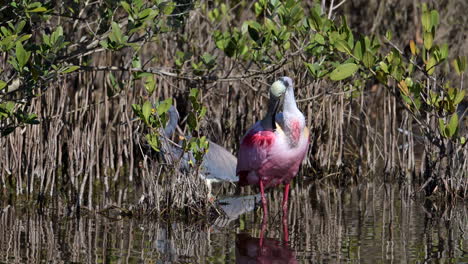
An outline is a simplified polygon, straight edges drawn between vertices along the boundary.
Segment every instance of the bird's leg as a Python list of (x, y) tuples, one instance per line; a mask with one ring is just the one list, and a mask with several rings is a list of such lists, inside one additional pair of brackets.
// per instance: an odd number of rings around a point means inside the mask
[(264, 191), (264, 185), (262, 180), (260, 178), (260, 188), (262, 203), (264, 215), (263, 213), (263, 222), (265, 222), (266, 223), (268, 219), (268, 212), (267, 203)]
[(287, 218), (288, 210), (288, 200), (290, 184), (291, 183), (287, 183), (285, 186), (284, 190), (282, 206), (283, 212), (283, 216), (284, 214)]
[(262, 250), (264, 238), (267, 227), (267, 223), (266, 221), (262, 221), (261, 227), (260, 238), (259, 244), (260, 248), (260, 251), (264, 250), (263, 249)]
[(287, 243), (289, 242), (289, 238), (288, 223), (288, 216), (284, 214), (282, 218), (283, 230), (283, 242)]
[(289, 239), (288, 228), (288, 200), (290, 184), (286, 184), (284, 190), (282, 206), (283, 212), (282, 223), (283, 221), (283, 241), (287, 243), (288, 243)]

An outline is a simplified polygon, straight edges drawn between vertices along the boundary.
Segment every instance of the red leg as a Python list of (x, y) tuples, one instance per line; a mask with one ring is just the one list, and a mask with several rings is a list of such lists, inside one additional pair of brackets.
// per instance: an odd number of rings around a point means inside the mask
[(288, 225), (288, 200), (290, 184), (286, 184), (284, 190), (282, 206), (283, 210), (283, 216), (282, 220), (283, 224), (283, 241), (287, 243), (289, 242)]
[(262, 250), (264, 238), (267, 226), (267, 222), (266, 221), (262, 221), (261, 227), (260, 238), (259, 244), (260, 248), (260, 252)]
[(266, 222), (268, 218), (268, 211), (266, 197), (265, 197), (263, 181), (261, 179), (260, 181), (260, 187), (261, 195), (263, 210), (264, 214), (263, 215), (263, 222)]
[(288, 210), (288, 200), (290, 184), (286, 184), (284, 190), (282, 206), (283, 210), (283, 214), (287, 216)]
[(288, 216), (285, 214), (284, 214), (282, 219), (283, 229), (283, 242), (288, 243), (289, 241), (288, 224)]

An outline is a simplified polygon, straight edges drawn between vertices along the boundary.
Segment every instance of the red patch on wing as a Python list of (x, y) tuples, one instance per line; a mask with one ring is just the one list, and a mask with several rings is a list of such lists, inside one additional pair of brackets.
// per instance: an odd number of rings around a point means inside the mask
[(274, 143), (276, 135), (271, 131), (255, 131), (257, 132), (250, 133), (245, 136), (242, 143), (246, 145), (246, 146), (257, 147), (268, 148)]
[(296, 120), (292, 120), (291, 123), (291, 134), (293, 141), (297, 143), (299, 140), (301, 133), (301, 129), (300, 122)]

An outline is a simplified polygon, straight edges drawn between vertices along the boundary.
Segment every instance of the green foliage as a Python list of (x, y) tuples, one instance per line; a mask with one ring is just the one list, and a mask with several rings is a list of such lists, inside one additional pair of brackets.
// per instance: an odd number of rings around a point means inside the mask
[[(438, 129), (427, 123), (432, 136), (441, 140), (445, 138), (457, 141), (458, 133), (458, 118), (455, 112), (459, 103), (464, 99), (465, 93), (462, 88), (454, 88), (438, 80), (436, 76), (442, 74), (450, 54), (447, 43), (435, 43), (436, 32), (440, 22), (439, 13), (423, 4), (421, 18), (423, 41), (422, 45), (416, 45), (415, 41), (410, 41), (411, 57), (407, 57), (391, 42), (392, 32), (388, 30), (382, 43), (379, 36), (366, 36), (353, 33), (343, 16), (339, 22), (330, 20), (321, 10), (317, 3), (308, 13), (304, 11), (300, 1), (288, 0), (289, 1), (260, 0), (254, 4), (256, 19), (245, 21), (240, 28), (232, 28), (228, 31), (217, 31), (213, 34), (217, 47), (229, 57), (235, 57), (247, 61), (253, 61), (265, 66), (277, 64), (290, 53), (300, 53), (305, 59), (303, 63), (309, 74), (314, 78), (329, 79), (333, 81), (349, 82), (360, 91), (356, 85), (362, 85), (365, 81), (375, 79), (391, 91), (399, 91), (398, 99), (416, 119), (426, 122), (425, 116), (436, 116), (442, 120)], [(466, 70), (466, 57), (458, 57), (451, 62), (455, 72), (460, 75)], [(305, 45), (294, 50), (290, 45), (293, 38), (296, 44), (305, 42)], [(433, 86), (435, 79), (439, 84), (437, 88)], [(418, 65), (415, 61), (422, 61), (423, 65)], [(444, 120), (449, 120), (446, 124)]]
[[(143, 121), (147, 131), (145, 137), (149, 145), (156, 151), (161, 151), (161, 146), (164, 135), (163, 132), (169, 121), (169, 116), (168, 112), (172, 104), (172, 99), (170, 98), (163, 101), (157, 102), (153, 105), (148, 101), (143, 102), (143, 104), (133, 104), (132, 108), (136, 116)], [(194, 88), (190, 90), (189, 99), (191, 103), (192, 109), (188, 114), (187, 121), (187, 126), (188, 130), (191, 135), (198, 135), (200, 131), (200, 123), (206, 114), (207, 109), (200, 103), (201, 95), (200, 90)], [(194, 159), (195, 163), (192, 161), (189, 162), (194, 166), (199, 166), (201, 162), (209, 147), (209, 143), (205, 136), (199, 137), (194, 136), (192, 137), (184, 138), (180, 143), (184, 152), (190, 152)], [(152, 77), (148, 77), (148, 79), (152, 79)]]
[(330, 77), (330, 79), (336, 81), (345, 79), (351, 76), (357, 71), (359, 67), (357, 64), (353, 63), (347, 63), (339, 65), (331, 72)]
[[(46, 30), (38, 23), (55, 18), (58, 8), (55, 2), (23, 0), (10, 2), (2, 11), (16, 15), (0, 25), (0, 50), (8, 59), (8, 74), (3, 74), (0, 80), (0, 130), (4, 135), (23, 125), (37, 123), (37, 116), (30, 111), (30, 102), (56, 81), (81, 71), (93, 70), (90, 54), (105, 51), (109, 56), (131, 51), (131, 63), (130, 80), (120, 80), (112, 72), (106, 75), (111, 85), (107, 96), (113, 96), (132, 84), (142, 83), (148, 95), (154, 95), (159, 86), (153, 71), (145, 71), (146, 61), (142, 61), (141, 47), (148, 43), (160, 41), (161, 34), (171, 34), (180, 43), (175, 49), (171, 78), (176, 74), (187, 80), (210, 80), (226, 67), (227, 62), (245, 67), (249, 73), (262, 74), (273, 68), (278, 69), (288, 63), (302, 66), (312, 79), (322, 79), (328, 82), (340, 81), (347, 97), (358, 97), (365, 89), (366, 83), (378, 82), (395, 96), (402, 106), (428, 130), (424, 133), (442, 141), (462, 142), (458, 134), (459, 117), (455, 114), (458, 106), (465, 99), (465, 91), (445, 81), (448, 69), (454, 70), (462, 81), (466, 67), (466, 56), (457, 57), (450, 51), (448, 43), (440, 43), (436, 34), (441, 20), (438, 11), (429, 9), (425, 4), (421, 6), (421, 23), (422, 43), (409, 42), (410, 53), (406, 54), (391, 40), (395, 32), (388, 31), (384, 36), (358, 34), (351, 29), (346, 18), (329, 19), (317, 2), (311, 7), (298, 0), (257, 0), (252, 7), (252, 15), (249, 20), (239, 22), (237, 10), (245, 7), (244, 2), (238, 3), (237, 7), (229, 6), (231, 2), (200, 3), (201, 13), (205, 12), (206, 20), (213, 24), (211, 35), (201, 45), (192, 41), (191, 36), (182, 30), (175, 30), (193, 5), (178, 5), (174, 1), (145, 0), (104, 1), (93, 14), (99, 17), (99, 26), (80, 39), (74, 39), (72, 34), (63, 33), (77, 30), (75, 22), (65, 23)], [(141, 119), (148, 131), (146, 138), (155, 151), (161, 149), (159, 132), (167, 123), (167, 110), (172, 102), (164, 101), (154, 105), (147, 101), (132, 106), (135, 114)], [(201, 102), (201, 90), (190, 90), (189, 98), (192, 108), (187, 117), (187, 126), (191, 133), (198, 136), (201, 121), (206, 113), (206, 109)], [(205, 138), (192, 137), (184, 142), (184, 149), (193, 153), (199, 161), (208, 144)], [(76, 0), (76, 9), (68, 8), (59, 16), (78, 18), (76, 24), (88, 25), (96, 22), (96, 16), (78, 17), (83, 4)], [(116, 71), (116, 65), (109, 65), (112, 71)], [(157, 53), (150, 62), (158, 61)]]
[[(157, 34), (169, 31), (168, 18), (176, 8), (175, 2), (162, 0), (150, 1), (144, 0), (120, 1), (107, 1), (92, 5), (98, 7), (90, 11), (85, 2), (73, 1), (72, 7), (63, 9), (62, 2), (22, 0), (12, 1), (1, 8), (5, 21), (0, 21), (0, 51), (4, 57), (8, 57), (8, 64), (12, 67), (0, 72), (0, 103), (2, 107), (2, 113), (0, 117), (0, 132), (5, 135), (26, 124), (36, 124), (38, 121), (35, 114), (29, 111), (30, 103), (57, 80), (74, 74), (80, 70), (89, 70), (88, 65), (92, 65), (87, 56), (101, 48), (111, 53), (127, 48), (132, 48), (136, 53), (144, 43), (154, 40)], [(146, 77), (145, 88), (151, 94), (157, 88), (153, 78), (137, 71), (132, 73), (134, 80)], [(109, 80), (112, 86), (108, 91), (108, 96), (113, 96), (121, 91), (124, 83), (116, 79), (113, 74), (109, 74)], [(77, 18), (70, 21), (60, 19), (61, 24), (55, 24), (52, 28), (44, 27), (43, 21), (51, 20), (55, 21), (57, 17), (68, 17)], [(212, 69), (216, 63), (213, 58), (204, 55), (202, 59), (204, 67), (202, 72)], [(87, 34), (79, 36), (73, 32), (77, 29), (77, 25), (83, 28), (89, 29), (91, 34)], [(131, 65), (137, 68), (141, 68), (138, 53)], [(86, 7), (86, 12), (78, 12)], [(98, 28), (93, 24), (98, 23)]]
[(169, 118), (168, 112), (172, 104), (172, 99), (170, 98), (160, 102), (156, 102), (153, 106), (150, 101), (146, 101), (142, 104), (133, 104), (132, 109), (136, 116), (140, 118), (143, 122), (148, 131), (145, 136), (149, 145), (156, 151), (160, 151), (161, 143), (162, 132), (167, 125)]

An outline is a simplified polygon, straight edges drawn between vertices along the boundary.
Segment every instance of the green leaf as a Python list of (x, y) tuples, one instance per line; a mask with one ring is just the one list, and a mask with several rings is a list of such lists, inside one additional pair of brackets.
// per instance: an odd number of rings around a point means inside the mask
[(363, 45), (362, 41), (357, 41), (354, 48), (353, 54), (358, 60), (362, 60), (363, 55), (365, 51), (364, 48), (364, 43)]
[(144, 86), (149, 95), (153, 94), (156, 88), (156, 83), (154, 78), (153, 75), (151, 75), (146, 78), (145, 84)]
[(158, 135), (157, 135), (154, 133), (150, 133), (145, 136), (149, 144), (155, 151), (159, 152), (159, 142)]
[(199, 117), (200, 119), (204, 117), (206, 115), (207, 109), (206, 107), (202, 106), (201, 111), (200, 109)]
[(427, 12), (423, 12), (422, 17), (422, 23), (424, 31), (427, 31), (425, 32), (431, 31), (431, 16), (430, 12), (426, 11)]
[(441, 45), (440, 50), (440, 59), (443, 60), (447, 58), (448, 54), (448, 45), (449, 44), (445, 43)]
[(190, 129), (195, 130), (197, 129), (197, 122), (198, 124), (195, 114), (192, 112), (190, 112), (187, 118), (187, 122), (188, 124)]
[(447, 135), (450, 139), (451, 138), (456, 134), (458, 126), (458, 114), (456, 113), (454, 113), (451, 118), (446, 128), (448, 131)]
[(6, 87), (7, 83), (1, 80), (0, 81), (0, 90), (4, 89)]
[(389, 30), (387, 30), (385, 36), (389, 41), (393, 38), (392, 37), (393, 33)]
[(169, 98), (165, 100), (161, 102), (160, 102), (157, 108), (157, 112), (159, 116), (160, 115), (164, 113), (167, 113), (170, 108), (172, 105), (172, 98)]
[(193, 88), (190, 90), (189, 97), (192, 97), (197, 98), (199, 94), (199, 90), (197, 88)]
[(63, 69), (62, 73), (69, 73), (77, 70), (81, 67), (76, 65), (72, 65), (70, 66), (68, 66), (64, 71)]
[(439, 22), (439, 15), (437, 11), (436, 10), (432, 10), (430, 13), (431, 25), (432, 28), (436, 28), (438, 26)]
[(118, 24), (117, 23), (113, 21), (112, 24), (112, 34), (115, 38), (115, 41), (118, 43), (123, 43), (123, 35), (121, 30)]
[(445, 125), (443, 119), (441, 118), (439, 118), (439, 132), (440, 132), (442, 136), (446, 137), (445, 129)]
[(388, 69), (388, 65), (383, 61), (382, 60), (379, 64), (381, 70), (384, 72), (388, 74), (389, 73)]
[(263, 11), (264, 10), (262, 5), (257, 2), (254, 5), (255, 12), (256, 16), (259, 16)]
[(336, 40), (336, 42), (334, 44), (335, 48), (340, 51), (343, 52), (350, 54), (351, 54), (351, 50), (347, 42), (343, 40)]
[(459, 75), (466, 70), (466, 56), (460, 56), (462, 57), (458, 57), (454, 60), (453, 60), (452, 64), (457, 74)]
[(145, 122), (148, 122), (149, 121), (149, 117), (151, 113), (152, 106), (150, 102), (148, 101), (146, 101), (143, 105), (142, 110), (142, 114)]
[(169, 15), (172, 14), (172, 13), (176, 6), (176, 2), (172, 1), (167, 1), (162, 4), (162, 8), (160, 7), (162, 10), (162, 11), (165, 15)]
[(434, 73), (435, 69), (435, 65), (437, 64), (436, 59), (432, 56), (431, 56), (426, 65), (426, 70), (429, 75), (432, 75)]
[(313, 77), (318, 78), (322, 76), (320, 76), (321, 70), (321, 65), (317, 63), (313, 63), (313, 64), (305, 62), (304, 62), (309, 72)]
[(39, 7), (29, 10), (26, 11), (32, 13), (35, 12), (37, 13), (42, 12), (46, 12), (47, 10), (46, 8), (41, 6), (42, 7)]
[(325, 43), (325, 40), (323, 36), (320, 34), (315, 34), (314, 39), (314, 41), (322, 45), (326, 44)]
[(121, 5), (128, 14), (131, 14), (131, 9), (130, 5), (126, 2), (125, 1), (121, 1), (120, 3)]
[(322, 18), (319, 14), (315, 9), (312, 9), (311, 12), (311, 27), (316, 31), (321, 31), (321, 28), (323, 23)]
[(141, 119), (141, 106), (138, 104), (132, 104), (131, 106), (134, 113), (140, 117)]
[(16, 45), (16, 58), (18, 62), (20, 69), (21, 69), (25, 66), (28, 61), (30, 56), (30, 52), (26, 51), (23, 46), (20, 42), (17, 42)]
[(27, 34), (25, 35), (24, 35), (18, 38), (17, 41), (19, 42), (23, 42), (29, 39), (29, 37), (30, 39), (32, 35), (31, 34)]
[(434, 34), (434, 32), (432, 31), (428, 32), (424, 32), (423, 37), (424, 43), (424, 47), (427, 49), (425, 50), (430, 50), (433, 44)]
[(453, 104), (456, 105), (458, 105), (463, 99), (465, 95), (465, 90), (460, 90), (456, 95), (454, 99), (454, 100)]
[(370, 52), (366, 51), (363, 56), (362, 61), (367, 68), (372, 68), (374, 64), (375, 60), (375, 58)]
[(351, 76), (357, 71), (359, 67), (357, 64), (353, 63), (346, 63), (338, 66), (331, 72), (330, 77), (331, 80), (337, 81), (345, 79)]

